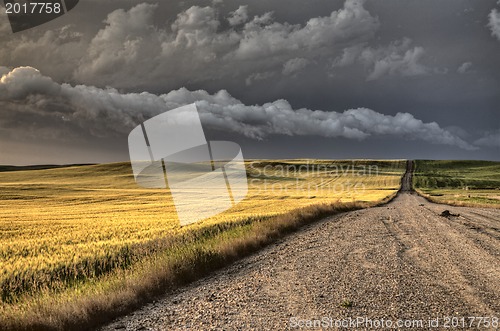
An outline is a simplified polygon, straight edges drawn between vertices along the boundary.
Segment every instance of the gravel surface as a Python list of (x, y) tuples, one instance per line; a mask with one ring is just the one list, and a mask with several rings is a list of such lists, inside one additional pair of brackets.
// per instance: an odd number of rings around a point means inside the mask
[[(405, 175), (402, 192), (390, 203), (384, 206), (346, 213), (328, 218), (291, 235), (253, 255), (190, 285), (104, 327), (102, 331), (117, 330), (292, 330), (297, 320), (331, 318), (330, 323), (360, 317), (376, 320), (423, 320), (423, 328), (413, 325), (410, 329), (429, 329), (428, 322), (430, 318), (440, 317), (440, 329), (444, 328), (445, 317), (464, 317), (467, 324), (473, 316), (500, 317), (500, 210), (490, 209), (455, 207), (430, 203), (408, 190), (412, 175)], [(443, 217), (439, 215), (445, 210), (461, 216)], [(365, 329), (367, 324), (361, 324), (355, 329)], [(476, 327), (478, 320), (472, 320)]]

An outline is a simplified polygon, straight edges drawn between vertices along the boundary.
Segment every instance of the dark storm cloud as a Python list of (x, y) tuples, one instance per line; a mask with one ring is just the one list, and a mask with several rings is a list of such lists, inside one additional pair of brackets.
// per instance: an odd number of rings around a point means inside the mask
[(488, 27), (491, 29), (491, 34), (495, 37), (500, 41), (500, 12), (495, 8), (490, 12), (489, 17)]
[(475, 142), (476, 145), (489, 147), (493, 147), (500, 148), (500, 130), (496, 131), (498, 132), (494, 132), (486, 134)]
[(227, 18), (228, 21), (231, 26), (237, 26), (246, 22), (247, 22), (248, 18), (249, 18), (248, 13), (248, 6), (246, 5), (244, 6), (239, 6), (237, 10), (230, 12)]
[(286, 62), (283, 66), (282, 74), (287, 75), (292, 75), (297, 73), (301, 71), (307, 67), (311, 62), (310, 60), (302, 58), (293, 58)]
[[(368, 80), (377, 80), (385, 76), (404, 77), (443, 73), (448, 69), (456, 70), (460, 64), (473, 60), (466, 57), (467, 52), (447, 54), (450, 63), (434, 63), (440, 54), (434, 48), (436, 39), (428, 32), (423, 39), (420, 30), (427, 32), (428, 26), (415, 22), (402, 27), (400, 22), (410, 15), (416, 17), (427, 15), (431, 26), (439, 15), (446, 15), (446, 25), (457, 27), (476, 12), (471, 1), (445, 1), (449, 9), (444, 12), (439, 5), (434, 5), (439, 10), (432, 10), (434, 2), (424, 1), (417, 9), (413, 3), (402, 4), (391, 0), (371, 3), (355, 0), (337, 1), (334, 9), (320, 1), (314, 1), (314, 6), (328, 10), (317, 16), (301, 16), (302, 10), (292, 11), (294, 7), (299, 7), (297, 1), (288, 1), (287, 11), (295, 13), (285, 18), (277, 9), (285, 3), (279, 0), (269, 3), (270, 11), (259, 1), (246, 4), (219, 3), (206, 6), (206, 2), (191, 2), (183, 8), (176, 2), (140, 3), (132, 1), (91, 2), (93, 6), (109, 8), (102, 20), (88, 29), (85, 21), (92, 22), (93, 18), (85, 17), (75, 24), (58, 26), (49, 30), (35, 30), (7, 39), (7, 30), (2, 35), (2, 49), (0, 53), (0, 64), (12, 67), (30, 65), (59, 81), (68, 81), (103, 87), (108, 86), (137, 91), (148, 89), (171, 89), (188, 84), (197, 84), (201, 87), (216, 81), (219, 86), (254, 80), (257, 74), (281, 73), (268, 83), (284, 82), (293, 70), (294, 59), (315, 64), (307, 70), (315, 73), (315, 79), (330, 85), (333, 79), (346, 79), (337, 69), (348, 66), (353, 80), (356, 75)], [(498, 28), (498, 15), (492, 4), (479, 24), (485, 36), (490, 31), (494, 36)], [(458, 63), (451, 63), (454, 57), (461, 57)], [(438, 35), (447, 29), (435, 29)], [(359, 72), (360, 65), (366, 69)], [(289, 23), (287, 19), (298, 22)], [(408, 12), (403, 11), (406, 5)]]
[[(19, 67), (3, 75), (0, 81), (0, 103), (6, 109), (13, 108), (19, 116), (25, 116), (27, 120), (35, 116), (63, 121), (74, 124), (96, 136), (105, 136), (111, 133), (124, 135), (146, 119), (163, 112), (195, 101), (200, 109), (202, 121), (211, 129), (226, 131), (259, 140), (271, 135), (338, 137), (361, 140), (374, 135), (386, 135), (416, 140), (421, 140), (431, 143), (455, 146), (471, 150), (475, 148), (451, 132), (442, 129), (437, 123), (425, 123), (406, 113), (399, 113), (394, 116), (383, 115), (367, 108), (348, 109), (343, 113), (304, 109), (294, 110), (286, 100), (279, 100), (261, 105), (247, 106), (224, 90), (212, 95), (203, 90), (195, 91), (181, 89), (159, 96), (148, 93), (134, 93), (122, 94), (114, 89), (102, 89), (80, 85), (74, 87), (68, 84), (60, 85), (31, 67)], [(52, 129), (48, 120), (40, 135), (53, 134), (57, 132), (57, 128)], [(0, 113), (0, 122), (9, 118), (9, 113), (4, 111)], [(4, 73), (6, 68), (0, 68)], [(9, 106), (9, 101), (14, 104)]]
[[(205, 121), (215, 128), (255, 140), (274, 137), (323, 137), (323, 150), (328, 150), (329, 141), (342, 141), (350, 155), (389, 157), (397, 156), (403, 142), (419, 141), (425, 144), (409, 143), (404, 155), (426, 155), (440, 155), (436, 146), (456, 146), (446, 150), (450, 156), (498, 159), (498, 142), (500, 92), (500, 5), (496, 1), (454, 0), (376, 1), (338, 0), (210, 1), (89, 1), (81, 4), (69, 14), (42, 27), (12, 35), (6, 21), (0, 20), (0, 76), (9, 76), (0, 88), (0, 119), (2, 148), (15, 139), (29, 136), (35, 144), (38, 137), (44, 137), (54, 145), (66, 140), (96, 141), (96, 156), (110, 136), (123, 140), (130, 128), (147, 118), (182, 104), (195, 102), (199, 104)], [(13, 73), (12, 69), (27, 65), (41, 71), (26, 68)], [(367, 151), (358, 143), (360, 139), (371, 146)], [(278, 139), (276, 150), (283, 150), (283, 140)], [(398, 144), (389, 143), (397, 137)], [(317, 157), (322, 155), (318, 146)]]
[(368, 47), (361, 44), (344, 49), (342, 55), (334, 60), (332, 68), (361, 64), (370, 69), (366, 80), (375, 80), (387, 75), (415, 76), (429, 74), (433, 72), (438, 72), (438, 70), (430, 68), (422, 64), (421, 60), (425, 54), (423, 47), (412, 47), (412, 41), (408, 38), (393, 42), (387, 46), (376, 48)]
[[(140, 4), (127, 11), (119, 10), (110, 13), (105, 21), (106, 26), (97, 33), (88, 46), (87, 53), (73, 75), (77, 80), (92, 84), (107, 84), (120, 87), (129, 87), (133, 85), (164, 81), (168, 77), (188, 77), (192, 81), (203, 81), (220, 77), (221, 73), (246, 77), (248, 81), (259, 80), (258, 72), (272, 72), (268, 68), (281, 66), (298, 55), (306, 54), (310, 57), (322, 56), (336, 52), (336, 45), (347, 45), (372, 38), (379, 25), (379, 21), (363, 8), (363, 1), (346, 0), (343, 8), (332, 12), (327, 16), (311, 18), (303, 24), (292, 24), (276, 21), (272, 12), (266, 12), (249, 18), (247, 6), (241, 6), (224, 18), (220, 17), (216, 8), (193, 6), (180, 13), (170, 27), (154, 26), (152, 17), (159, 6), (151, 4)], [(223, 27), (226, 20), (230, 25)]]
[[(129, 9), (117, 9), (108, 14), (103, 27), (93, 36), (83, 36), (76, 27), (69, 25), (56, 30), (47, 31), (43, 35), (10, 40), (0, 53), (0, 61), (18, 64), (20, 60), (31, 58), (36, 50), (44, 49), (43, 55), (37, 57), (32, 65), (48, 75), (99, 86), (109, 85), (119, 88), (128, 88), (157, 85), (173, 78), (179, 82), (212, 80), (223, 76), (249, 78), (257, 72), (270, 72), (269, 68), (286, 66), (290, 68), (288, 61), (298, 58), (327, 58), (334, 55), (343, 47), (372, 39), (380, 24), (377, 18), (373, 16), (363, 7), (365, 1), (347, 0), (341, 9), (331, 11), (329, 15), (309, 18), (302, 25), (276, 21), (274, 12), (266, 12), (250, 17), (248, 13), (248, 5), (240, 7), (222, 17), (217, 8), (212, 6), (192, 6), (180, 12), (171, 24), (156, 24), (154, 16), (159, 9), (159, 4), (141, 3)], [(62, 69), (57, 63), (65, 64)], [(285, 70), (285, 75), (291, 71)]]
[(471, 66), (472, 68), (472, 63), (470, 62), (465, 62), (459, 66), (457, 70), (458, 73), (463, 74), (472, 72), (470, 70)]

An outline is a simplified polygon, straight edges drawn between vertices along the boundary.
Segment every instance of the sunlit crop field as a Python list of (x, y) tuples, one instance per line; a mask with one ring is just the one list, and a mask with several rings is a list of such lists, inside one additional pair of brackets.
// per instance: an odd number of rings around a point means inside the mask
[(152, 254), (159, 248), (152, 243), (158, 240), (189, 233), (220, 222), (248, 222), (284, 213), (302, 207), (322, 203), (365, 201), (378, 201), (399, 190), (400, 179), (405, 167), (405, 161), (374, 161), (280, 160), (276, 161), (246, 161), (250, 193), (242, 202), (226, 212), (201, 222), (181, 227), (175, 213), (175, 209), (168, 191), (164, 189), (146, 189), (136, 186), (129, 163), (82, 166), (41, 170), (0, 172), (0, 287), (1, 301), (4, 305), (13, 304), (26, 293), (32, 294), (43, 288), (64, 288), (77, 281), (93, 278), (117, 268), (127, 268), (142, 255)]

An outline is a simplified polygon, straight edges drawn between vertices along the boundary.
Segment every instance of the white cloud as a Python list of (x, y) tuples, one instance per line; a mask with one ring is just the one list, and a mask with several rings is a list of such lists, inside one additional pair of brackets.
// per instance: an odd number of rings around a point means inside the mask
[[(425, 123), (408, 113), (398, 113), (393, 116), (382, 114), (366, 108), (351, 109), (341, 112), (301, 109), (293, 109), (286, 100), (279, 100), (261, 105), (247, 106), (223, 89), (212, 95), (205, 91), (190, 91), (184, 88), (161, 95), (155, 95), (147, 92), (122, 94), (114, 89), (102, 89), (81, 85), (58, 84), (32, 67), (20, 67), (5, 73), (5, 68), (0, 68), (3, 73), (0, 82), (0, 106), (8, 111), (0, 112), (0, 123), (9, 125), (19, 134), (23, 134), (23, 123), (36, 119), (46, 124), (40, 129), (53, 135), (62, 127), (61, 123), (75, 126), (95, 136), (121, 135), (126, 134), (134, 127), (146, 119), (179, 106), (196, 102), (200, 110), (202, 120), (209, 128), (227, 131), (255, 139), (263, 139), (270, 135), (341, 137), (361, 140), (371, 136), (382, 135), (425, 141), (429, 143), (455, 146), (465, 149), (475, 148), (452, 133), (442, 128), (435, 122)], [(17, 116), (13, 121), (11, 115)]]
[(386, 75), (392, 75), (399, 74), (403, 76), (413, 76), (426, 74), (430, 72), (427, 67), (419, 63), (419, 61), (425, 53), (424, 49), (421, 47), (416, 47), (406, 51), (404, 55), (390, 54), (383, 58), (376, 60), (373, 70), (367, 78), (367, 80), (374, 80)]
[(245, 81), (246, 85), (249, 86), (253, 84), (254, 82), (259, 81), (266, 80), (271, 78), (276, 75), (276, 72), (268, 71), (266, 72), (262, 72), (254, 73), (247, 77)]
[(342, 55), (336, 58), (333, 62), (333, 67), (344, 67), (352, 65), (357, 61), (359, 57), (363, 50), (366, 46), (365, 44), (360, 44), (345, 48), (344, 48), (342, 52)]
[[(9, 36), (3, 41), (0, 50), (0, 63), (5, 64), (27, 64), (44, 69), (51, 73), (51, 76), (67, 80), (71, 78), (71, 74), (77, 64), (77, 61), (86, 50), (86, 45), (83, 36), (80, 32), (75, 31), (75, 25), (67, 25), (60, 28), (46, 31), (41, 34), (33, 35), (37, 30), (29, 31), (21, 36), (13, 38)], [(9, 27), (9, 34), (12, 34)], [(2, 29), (0, 26), (0, 35)]]
[(238, 9), (234, 11), (229, 13), (229, 15), (227, 19), (229, 23), (231, 26), (235, 26), (240, 25), (248, 21), (248, 6), (246, 5), (240, 5)]
[(283, 66), (282, 74), (286, 75), (291, 75), (295, 74), (299, 72), (305, 68), (310, 64), (310, 60), (303, 58), (295, 58), (288, 60)]
[(178, 15), (176, 20), (171, 27), (175, 37), (175, 45), (190, 48), (203, 46), (211, 44), (215, 40), (217, 29), (221, 23), (217, 20), (215, 8), (209, 7), (203, 7), (193, 6)]
[(346, 0), (343, 8), (332, 12), (329, 16), (312, 18), (304, 26), (273, 22), (270, 14), (255, 17), (252, 21), (246, 24), (239, 46), (235, 53), (237, 58), (246, 59), (258, 58), (284, 52), (295, 52), (301, 49), (309, 49), (327, 46), (331, 48), (335, 45), (371, 38), (380, 25), (378, 19), (374, 17), (363, 7), (364, 1), (354, 0)]
[(431, 72), (431, 69), (420, 63), (425, 53), (423, 47), (411, 47), (411, 40), (405, 37), (403, 40), (394, 42), (387, 47), (383, 47), (375, 49), (371, 48), (364, 49), (360, 56), (361, 60), (367, 65), (373, 67), (366, 80), (374, 80), (386, 75), (392, 75), (413, 76), (426, 74)]
[(31, 67), (21, 67), (11, 70), (1, 66), (0, 71), (2, 74), (0, 81), (0, 95), (3, 100), (20, 100), (28, 98), (31, 95), (56, 95), (60, 93), (61, 87), (48, 77), (42, 76), (39, 71)]
[(344, 49), (342, 55), (336, 58), (333, 62), (333, 67), (343, 67), (352, 65), (358, 62), (364, 64), (369, 71), (367, 80), (375, 80), (385, 76), (399, 75), (400, 76), (414, 76), (428, 74), (437, 71), (421, 63), (425, 53), (424, 48), (419, 46), (412, 47), (412, 41), (408, 37), (401, 40), (395, 41), (386, 46), (382, 46), (377, 48), (369, 47), (363, 44), (352, 46)]
[(105, 21), (106, 27), (100, 30), (92, 40), (79, 66), (73, 75), (84, 81), (95, 81), (95, 77), (100, 77), (104, 83), (111, 83), (116, 80), (123, 79), (129, 80), (135, 74), (139, 81), (142, 73), (149, 73), (154, 69), (155, 64), (151, 57), (161, 53), (160, 41), (162, 36), (152, 25), (152, 18), (157, 5), (142, 3), (127, 11), (121, 9), (111, 12)]
[(500, 13), (497, 9), (493, 9), (488, 16), (489, 19), (488, 26), (490, 28), (492, 36), (496, 37), (499, 41), (500, 39)]
[(463, 74), (470, 72), (470, 68), (472, 67), (472, 63), (470, 62), (465, 62), (459, 66), (457, 70), (458, 73)]
[(498, 131), (485, 134), (484, 136), (479, 139), (475, 141), (475, 144), (479, 146), (491, 147), (495, 147), (500, 148), (500, 130), (498, 130)]

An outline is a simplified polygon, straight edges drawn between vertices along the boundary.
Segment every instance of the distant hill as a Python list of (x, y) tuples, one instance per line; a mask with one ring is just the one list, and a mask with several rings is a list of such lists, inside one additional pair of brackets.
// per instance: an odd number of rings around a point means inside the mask
[(0, 172), (18, 171), (37, 170), (44, 170), (58, 168), (76, 167), (80, 166), (84, 166), (95, 165), (93, 164), (71, 164), (67, 165), (36, 165), (22, 166), (0, 165)]

